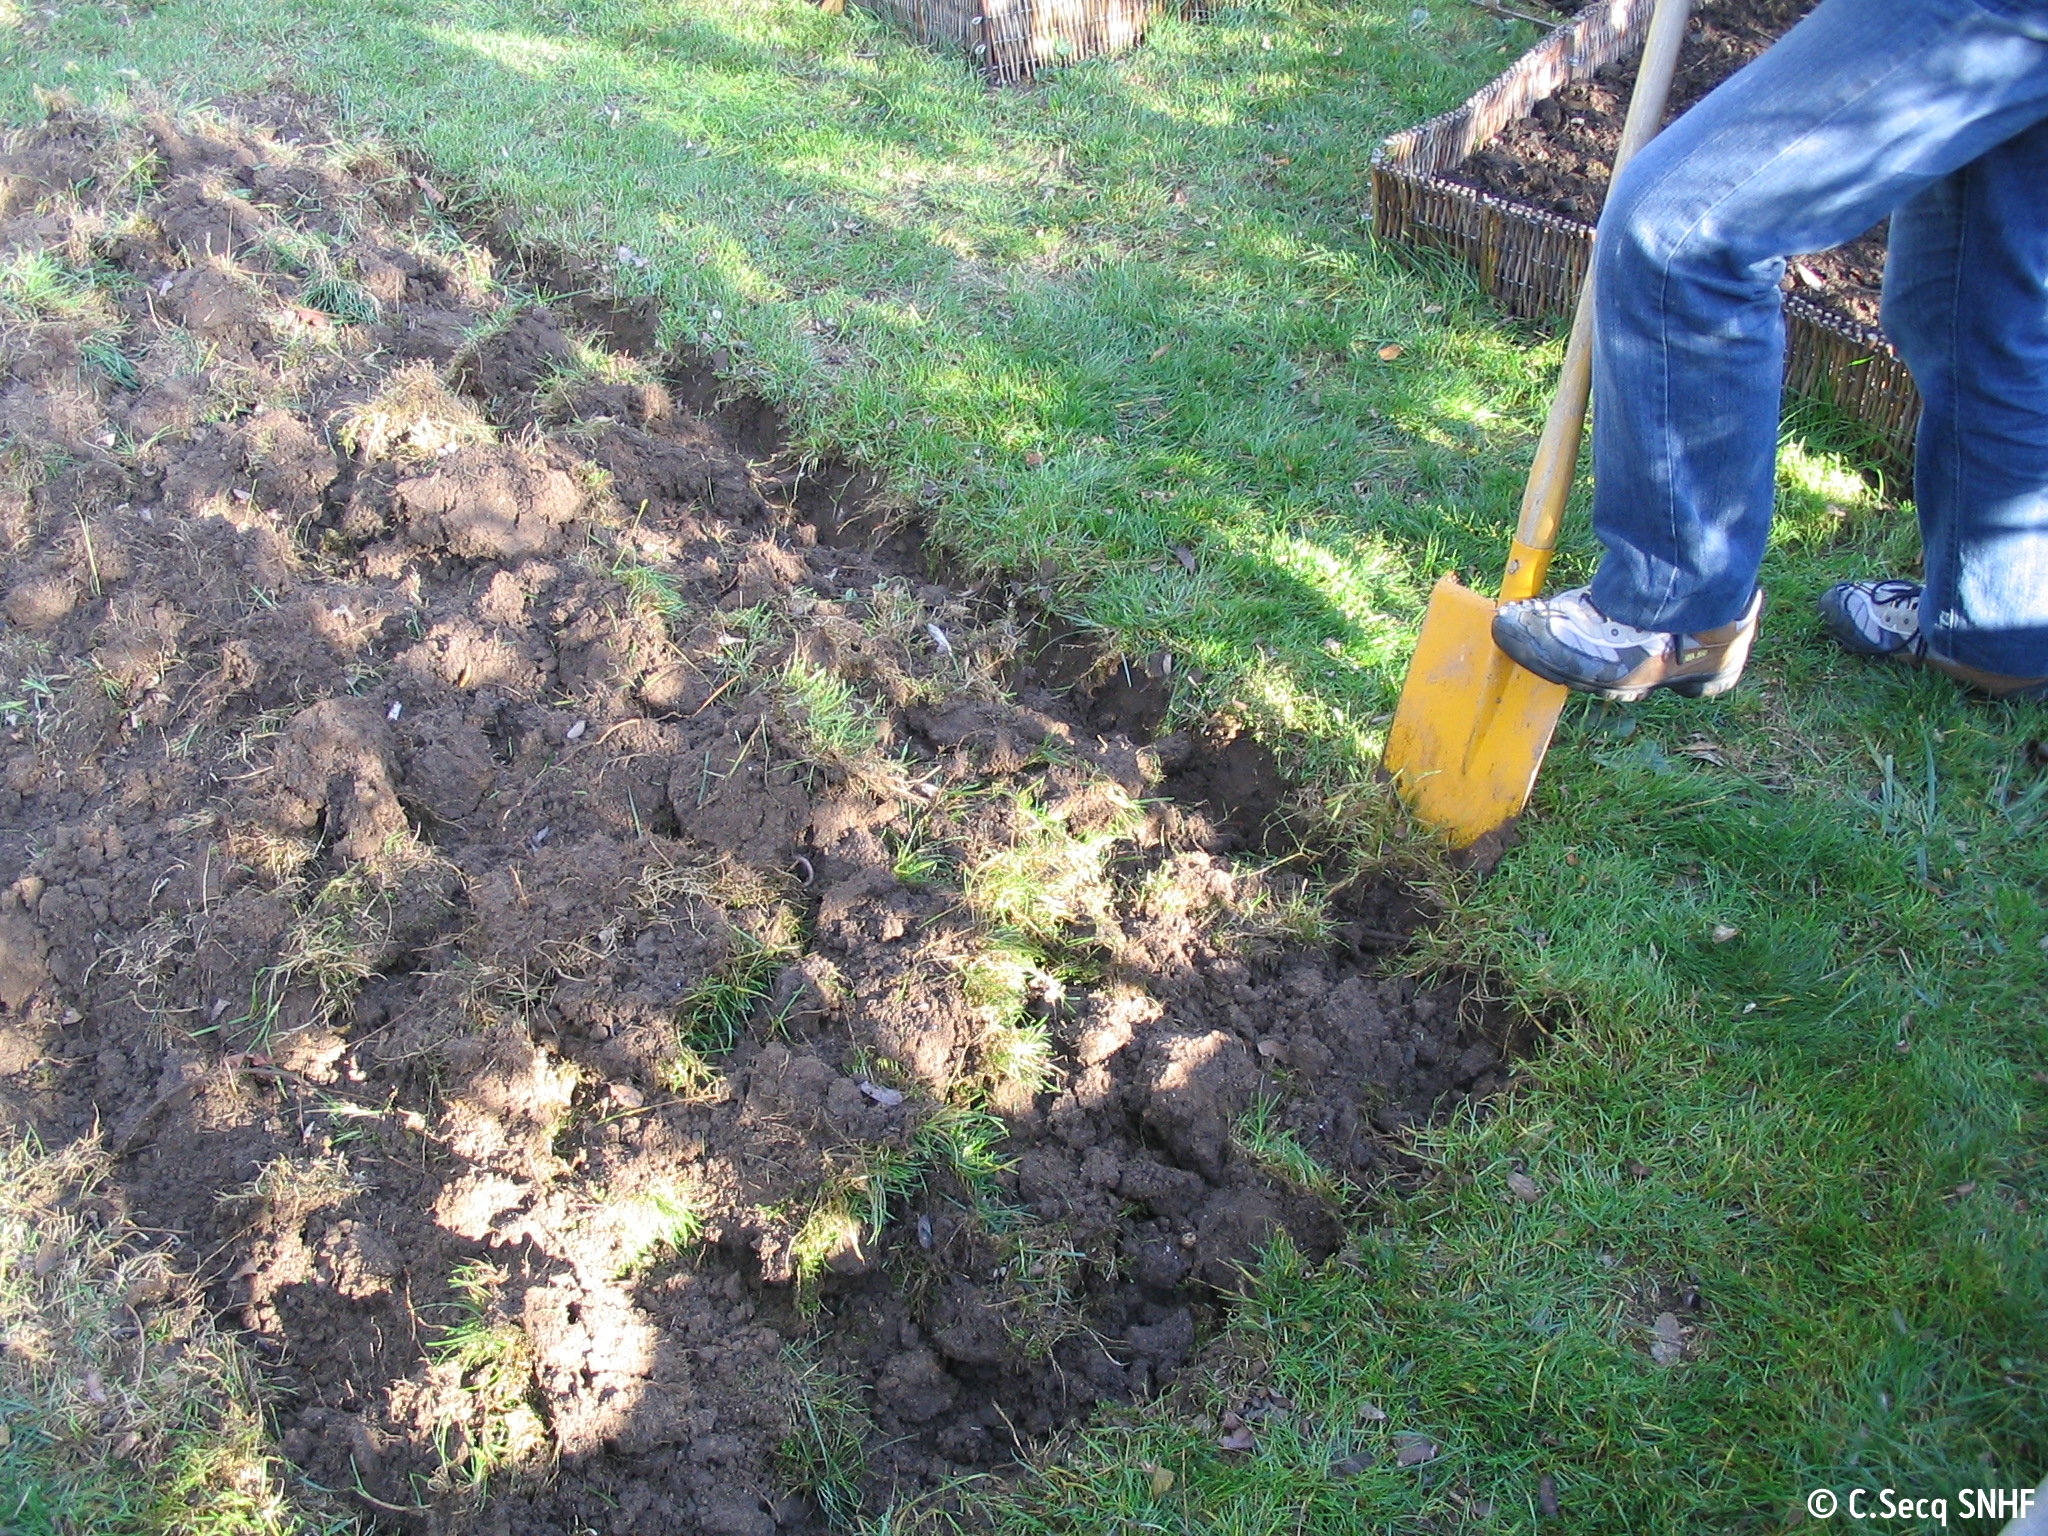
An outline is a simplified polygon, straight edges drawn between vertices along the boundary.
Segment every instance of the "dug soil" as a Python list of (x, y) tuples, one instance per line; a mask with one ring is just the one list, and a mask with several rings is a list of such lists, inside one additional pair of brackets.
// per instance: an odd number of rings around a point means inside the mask
[[(1604, 203), (1638, 62), (1633, 58), (1600, 68), (1590, 80), (1571, 84), (1536, 104), (1529, 117), (1514, 123), (1449, 174), (1453, 180), (1570, 218), (1595, 224)], [(1817, 0), (1703, 0), (1695, 9), (1681, 53), (1665, 121), (1671, 121), (1764, 51), (1812, 8)], [(1795, 258), (1785, 278), (1785, 288), (1861, 325), (1877, 327), (1885, 253), (1885, 226), (1881, 224), (1848, 245)]]
[(770, 415), (655, 357), (658, 305), (543, 285), (444, 217), (435, 191), (401, 164), (306, 128), (57, 115), (0, 156), (4, 475), (0, 475), (0, 1107), (49, 1145), (99, 1137), (118, 1160), (105, 1211), (168, 1248), (266, 1367), (283, 1454), (374, 1523), (407, 1531), (720, 1533), (806, 1530), (994, 1468), (1094, 1407), (1156, 1394), (1195, 1354), (1264, 1247), (1333, 1252), (1346, 1198), (1386, 1172), (1407, 1125), (1501, 1086), (1507, 1022), (1459, 981), (1426, 988), (1385, 969), (1419, 909), (1397, 890), (1357, 888), (1330, 915), (1277, 850), (1286, 803), (1270, 755), (1228, 729), (1156, 737), (1158, 689), (1113, 661), (1078, 677), (1034, 656), (1016, 590), (930, 580), (866, 481), (783, 453)]

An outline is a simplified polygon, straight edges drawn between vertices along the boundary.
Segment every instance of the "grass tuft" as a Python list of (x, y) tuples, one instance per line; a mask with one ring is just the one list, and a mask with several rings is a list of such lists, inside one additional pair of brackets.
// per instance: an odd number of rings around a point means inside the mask
[(1018, 1112), (1054, 1083), (1056, 1053), (1051, 1031), (1044, 1017), (1034, 1010), (1039, 1004), (1056, 1005), (1064, 994), (1064, 983), (1026, 946), (998, 943), (965, 962), (960, 970), (963, 995), (981, 1023), (975, 1086), (980, 1095), (1007, 1112)]
[(1232, 1130), (1237, 1149), (1267, 1173), (1332, 1202), (1340, 1201), (1346, 1192), (1344, 1182), (1301, 1143), (1295, 1130), (1278, 1125), (1280, 1102), (1275, 1095), (1259, 1094)]
[(965, 872), (963, 886), (968, 907), (987, 928), (1012, 932), (1041, 947), (1067, 941), (1070, 929), (1083, 923), (1113, 932), (1115, 898), (1107, 866), (1114, 847), (1132, 833), (1141, 818), (1136, 806), (1110, 785), (1101, 788), (1112, 801), (1111, 813), (1088, 831), (1074, 829), (1068, 808), (1041, 804), (1031, 791), (1020, 792), (1013, 800), (1013, 833), (1009, 845), (992, 851)]
[(303, 285), (301, 296), (306, 306), (324, 313), (343, 325), (367, 325), (375, 323), (382, 313), (378, 299), (360, 284), (340, 276), (329, 274), (313, 278)]
[(689, 617), (689, 605), (675, 576), (662, 568), (633, 558), (622, 551), (613, 564), (611, 574), (624, 588), (630, 600), (637, 606), (655, 615), (672, 635), (680, 632)]
[(119, 336), (112, 331), (100, 331), (87, 338), (79, 346), (79, 358), (89, 367), (100, 373), (119, 388), (130, 390), (140, 389), (142, 381), (141, 374), (122, 348)]
[(391, 458), (425, 463), (458, 449), (491, 443), (497, 432), (476, 405), (454, 392), (431, 362), (417, 361), (395, 368), (366, 400), (341, 412), (337, 419), (336, 437), (346, 451), (368, 460)]
[(0, 264), (0, 314), (17, 321), (74, 320), (94, 317), (101, 309), (95, 287), (88, 276), (67, 265), (49, 251), (18, 248)]
[(782, 685), (800, 755), (807, 763), (845, 777), (888, 777), (889, 767), (881, 761), (883, 722), (877, 711), (844, 678), (793, 655), (784, 669)]
[(49, 1153), (32, 1138), (0, 1134), (0, 1386), (0, 1489), (5, 1491), (3, 1523), (11, 1536), (77, 1536), (134, 1532), (165, 1536), (299, 1536), (352, 1529), (352, 1523), (293, 1502), (263, 1420), (256, 1374), (234, 1337), (218, 1328), (202, 1295), (172, 1268), (170, 1252), (119, 1219), (106, 1155), (90, 1140)]
[(267, 1162), (247, 1185), (216, 1197), (223, 1205), (262, 1206), (283, 1230), (296, 1230), (309, 1214), (353, 1201), (369, 1187), (366, 1182), (350, 1165), (344, 1153), (331, 1151), (306, 1158), (282, 1155)]
[(449, 1279), (456, 1298), (446, 1306), (454, 1317), (427, 1346), (428, 1356), (448, 1378), (433, 1436), (440, 1464), (430, 1483), (438, 1493), (454, 1492), (481, 1501), (495, 1479), (540, 1468), (552, 1457), (553, 1439), (536, 1405), (531, 1357), (523, 1329), (496, 1314), (496, 1297), (506, 1277), (503, 1271), (480, 1259), (456, 1267)]
[(921, 1177), (927, 1168), (948, 1174), (959, 1184), (977, 1213), (992, 1230), (1002, 1229), (1020, 1218), (1009, 1200), (1003, 1181), (1015, 1165), (1002, 1151), (1009, 1134), (1006, 1124), (994, 1114), (975, 1108), (945, 1105), (936, 1107), (919, 1125), (913, 1136), (912, 1155)]
[(679, 1190), (653, 1190), (627, 1197), (611, 1207), (610, 1217), (620, 1235), (621, 1252), (617, 1274), (624, 1276), (638, 1273), (666, 1256), (679, 1255), (699, 1243), (705, 1228), (704, 1214), (686, 1192)]
[(851, 1527), (861, 1510), (861, 1490), (867, 1468), (866, 1445), (875, 1428), (864, 1406), (858, 1384), (825, 1366), (800, 1344), (791, 1343), (782, 1355), (789, 1382), (787, 1410), (791, 1428), (778, 1447), (777, 1462), (792, 1486), (815, 1500), (828, 1521), (836, 1527)]
[(358, 866), (322, 884), (288, 929), (274, 961), (257, 972), (246, 1012), (234, 1021), (260, 1042), (269, 1039), (286, 1016), (287, 1005), (297, 998), (306, 998), (312, 1020), (320, 1023), (339, 1016), (353, 1001), (390, 937), (390, 897), (377, 887), (370, 873)]
[(678, 1044), (704, 1057), (721, 1056), (731, 1051), (773, 989), (776, 976), (795, 954), (787, 942), (764, 940), (735, 929), (735, 948), (725, 961), (686, 996), (677, 1011)]

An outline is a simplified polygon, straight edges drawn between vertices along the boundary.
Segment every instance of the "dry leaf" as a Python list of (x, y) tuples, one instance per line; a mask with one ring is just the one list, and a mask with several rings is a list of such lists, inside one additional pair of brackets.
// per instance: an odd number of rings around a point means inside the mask
[(1626, 1166), (1626, 1170), (1630, 1177), (1639, 1180), (1648, 1178), (1651, 1173), (1650, 1168), (1639, 1160), (1631, 1159)]
[(1741, 928), (1724, 923), (1716, 923), (1711, 930), (1712, 941), (1717, 945), (1729, 943), (1741, 935)]
[(1152, 1498), (1161, 1498), (1171, 1491), (1176, 1481), (1176, 1474), (1170, 1469), (1156, 1465), (1149, 1465), (1146, 1470), (1149, 1474), (1149, 1490)]
[(1395, 1435), (1397, 1465), (1404, 1467), (1419, 1465), (1433, 1460), (1439, 1453), (1439, 1447), (1424, 1435), (1411, 1432), (1403, 1432)]
[(1510, 1172), (1506, 1178), (1507, 1186), (1516, 1198), (1527, 1204), (1534, 1204), (1541, 1198), (1542, 1190), (1540, 1185), (1532, 1178), (1522, 1172)]
[(1357, 1410), (1359, 1419), (1369, 1422), (1384, 1422), (1388, 1417), (1386, 1410), (1374, 1402), (1368, 1400), (1360, 1403)]
[(1384, 361), (1394, 361), (1404, 354), (1405, 348), (1398, 344), (1387, 344), (1378, 349), (1377, 356)]
[(1353, 1477), (1367, 1470), (1375, 1464), (1376, 1459), (1370, 1452), (1359, 1452), (1345, 1457), (1333, 1463), (1329, 1468), (1330, 1476), (1338, 1479)]
[(901, 1091), (863, 1079), (858, 1085), (861, 1092), (878, 1105), (885, 1108), (892, 1108), (903, 1104), (905, 1095)]
[(1684, 1350), (1684, 1329), (1674, 1312), (1665, 1312), (1658, 1315), (1652, 1326), (1651, 1358), (1658, 1364), (1666, 1367), (1674, 1365), (1682, 1358)]
[(1041, 451), (1034, 450), (1025, 452), (1024, 461), (1027, 466), (1035, 468), (1043, 465), (1045, 461), (1045, 456)]
[(96, 1406), (106, 1406), (109, 1400), (100, 1371), (92, 1370), (85, 1374), (82, 1384), (86, 1397)]
[(1156, 362), (1162, 359), (1171, 349), (1172, 343), (1168, 342), (1160, 345), (1148, 355), (1148, 362)]
[(1185, 545), (1175, 545), (1172, 552), (1184, 569), (1191, 573), (1195, 572), (1197, 568), (1197, 560), (1192, 550)]
[(1256, 1443), (1252, 1430), (1240, 1427), (1226, 1432), (1220, 1436), (1217, 1443), (1220, 1449), (1228, 1452), (1243, 1453), (1255, 1449)]

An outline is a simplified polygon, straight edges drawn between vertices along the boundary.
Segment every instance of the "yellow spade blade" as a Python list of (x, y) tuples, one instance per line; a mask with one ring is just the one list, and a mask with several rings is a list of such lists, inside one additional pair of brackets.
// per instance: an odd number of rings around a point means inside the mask
[(1462, 848), (1515, 817), (1525, 806), (1567, 694), (1565, 687), (1544, 681), (1511, 661), (1494, 643), (1489, 630), (1497, 605), (1446, 575), (1436, 582), (1387, 741), (1384, 762), (1411, 811)]

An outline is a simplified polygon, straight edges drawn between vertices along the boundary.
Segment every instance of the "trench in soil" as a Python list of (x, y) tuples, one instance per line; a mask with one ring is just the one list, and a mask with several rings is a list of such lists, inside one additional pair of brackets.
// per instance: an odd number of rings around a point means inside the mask
[(448, 224), (406, 167), (337, 149), (309, 125), (58, 117), (6, 145), (0, 246), (51, 278), (5, 327), (4, 775), (0, 795), (0, 1104), (51, 1146), (98, 1135), (119, 1159), (102, 1214), (169, 1248), (264, 1363), (284, 1451), (309, 1479), (394, 1530), (799, 1531), (994, 1469), (1096, 1408), (1160, 1392), (1212, 1335), (1260, 1250), (1283, 1235), (1314, 1259), (1339, 1247), (1346, 1200), (1399, 1164), (1405, 1127), (1501, 1088), (1523, 1038), (1466, 980), (1425, 989), (1387, 969), (1427, 907), (1399, 885), (1353, 884), (1324, 905), (1272, 755), (1228, 729), (1163, 734), (1167, 689), (1146, 667), (1049, 636), (1019, 586), (928, 577), (915, 531), (857, 470), (794, 461), (768, 407), (719, 399), (707, 369), (655, 358), (655, 303), (602, 297), (574, 261), (499, 253)]
[[(1612, 166), (1639, 61), (1633, 54), (1537, 102), (1529, 116), (1513, 124), (1449, 173), (1452, 180), (1590, 224), (1598, 221), (1612, 173)], [(1764, 51), (1816, 5), (1818, 0), (1705, 0), (1694, 7), (1664, 121), (1668, 124)], [(1844, 246), (1796, 257), (1789, 266), (1783, 287), (1862, 325), (1878, 327), (1888, 223), (1884, 222)]]

